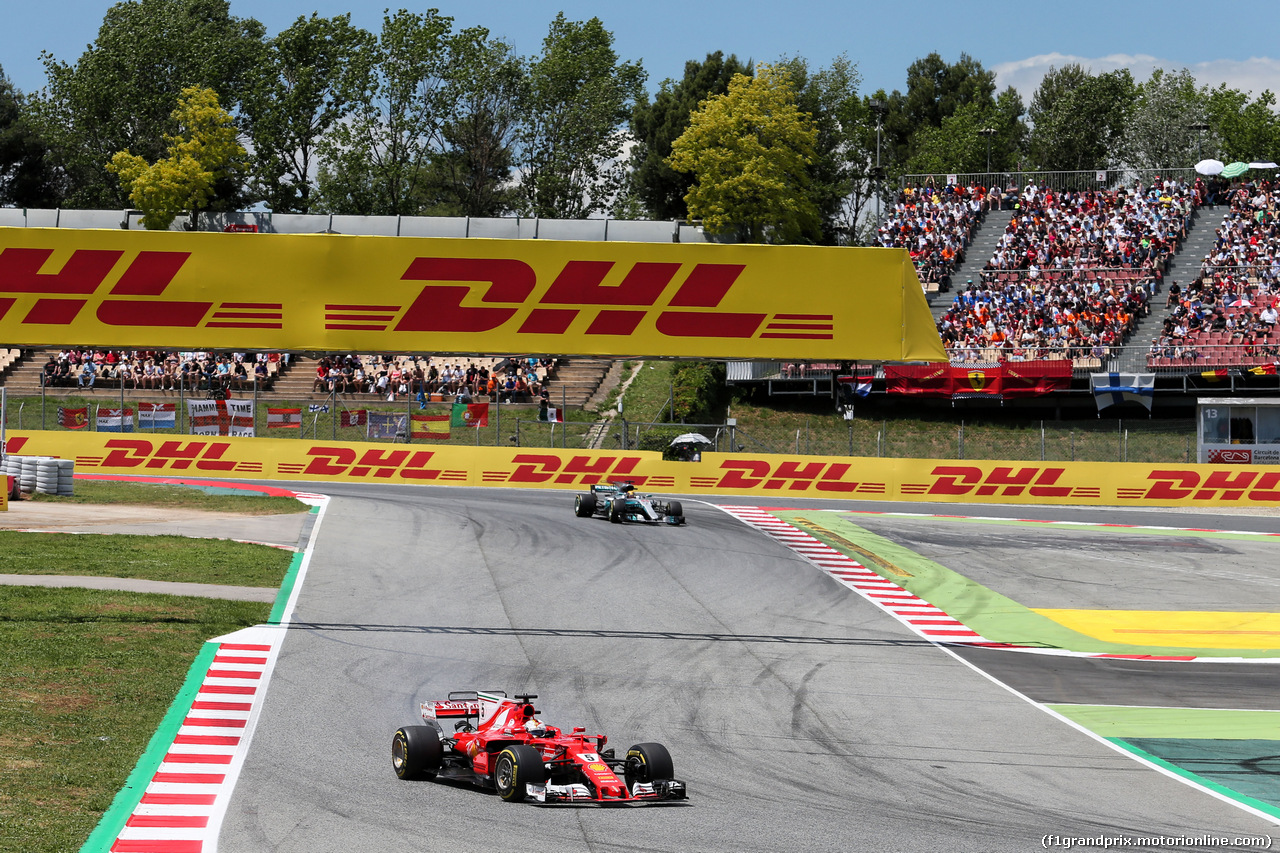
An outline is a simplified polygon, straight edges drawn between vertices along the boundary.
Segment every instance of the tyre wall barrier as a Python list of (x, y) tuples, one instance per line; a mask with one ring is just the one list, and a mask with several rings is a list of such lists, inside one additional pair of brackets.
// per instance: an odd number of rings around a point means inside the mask
[(972, 461), (704, 453), (700, 462), (665, 461), (657, 451), (589, 451), (354, 443), (230, 437), (114, 437), (110, 434), (42, 431), (10, 432), (9, 454), (56, 456), (73, 461), (78, 472), (85, 473), (325, 482), (512, 487), (584, 491), (595, 483), (629, 480), (641, 491), (714, 496), (772, 496), (783, 502), (803, 497), (895, 501), (1114, 506), (1280, 506), (1280, 466), (1076, 462)]

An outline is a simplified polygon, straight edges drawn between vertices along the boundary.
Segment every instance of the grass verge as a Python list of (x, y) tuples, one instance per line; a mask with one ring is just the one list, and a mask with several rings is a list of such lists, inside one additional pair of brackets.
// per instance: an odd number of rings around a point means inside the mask
[(240, 494), (207, 493), (199, 488), (163, 484), (79, 479), (75, 482), (75, 495), (66, 497), (38, 494), (31, 496), (35, 501), (80, 504), (117, 504), (154, 506), (158, 508), (176, 508), (258, 515), (287, 514), (307, 511), (310, 507), (294, 498), (263, 495), (251, 492)]
[(49, 853), (78, 850), (121, 787), (179, 689), (194, 657), (207, 639), (267, 620), (270, 604), (130, 593), (0, 586), (0, 766), (0, 853)]
[(0, 531), (1, 574), (50, 575), (76, 575), (263, 587), (279, 587), (292, 559), (294, 552), (268, 546), (220, 540), (164, 536), (115, 535), (104, 537), (73, 534)]

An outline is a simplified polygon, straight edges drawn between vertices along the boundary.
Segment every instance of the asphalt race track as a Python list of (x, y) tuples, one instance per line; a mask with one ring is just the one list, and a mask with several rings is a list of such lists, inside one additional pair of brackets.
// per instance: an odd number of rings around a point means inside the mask
[[(1149, 768), (1052, 716), (979, 671), (979, 667), (1038, 701), (1171, 704), (1270, 709), (1280, 707), (1276, 670), (1269, 664), (1169, 664), (1053, 658), (1017, 652), (966, 650), (962, 658), (916, 636), (786, 548), (717, 509), (686, 498), (687, 527), (624, 525), (574, 517), (570, 492), (330, 486), (331, 500), (218, 845), (222, 853), (273, 851), (882, 851), (1038, 851), (1044, 836), (1233, 836), (1278, 834), (1276, 825)], [(607, 734), (620, 753), (634, 742), (663, 741), (691, 792), (687, 804), (611, 809), (514, 805), (468, 787), (397, 780), (390, 767), (389, 740), (397, 727), (419, 721), (418, 702), (477, 687), (536, 693), (544, 720)], [(1280, 531), (1280, 519), (1142, 514), (1141, 523)], [(976, 514), (1115, 520), (1116, 511), (981, 508)], [(1176, 595), (1213, 599), (1218, 579), (1181, 571)], [(1075, 600), (1049, 577), (1054, 606), (1101, 606)], [(1151, 586), (1155, 575), (1135, 570), (1135, 582)], [(1143, 605), (1159, 605), (1158, 586)]]

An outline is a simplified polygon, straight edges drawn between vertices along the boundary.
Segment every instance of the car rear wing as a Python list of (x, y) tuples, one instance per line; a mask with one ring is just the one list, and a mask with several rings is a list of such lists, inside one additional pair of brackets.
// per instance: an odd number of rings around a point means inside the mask
[(421, 711), (424, 719), (456, 719), (479, 718), (493, 707), (495, 700), (507, 698), (505, 691), (497, 690), (488, 691), (459, 691), (451, 692), (448, 699), (421, 703)]

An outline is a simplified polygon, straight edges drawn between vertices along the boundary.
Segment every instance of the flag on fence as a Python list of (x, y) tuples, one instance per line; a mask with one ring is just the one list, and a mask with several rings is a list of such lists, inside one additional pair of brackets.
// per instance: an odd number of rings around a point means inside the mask
[(998, 362), (971, 363), (953, 364), (950, 369), (951, 377), (951, 399), (990, 399), (1003, 400), (1003, 366)]
[(407, 421), (407, 415), (403, 413), (370, 412), (368, 416), (367, 429), (367, 436), (372, 439), (389, 439), (393, 440), (399, 437), (405, 437)]
[(134, 410), (130, 408), (104, 408), (99, 404), (95, 411), (96, 430), (108, 432), (134, 432), (133, 418)]
[(151, 403), (143, 402), (138, 404), (138, 425), (140, 429), (171, 429), (176, 427), (176, 404), (171, 402), (163, 403)]
[(227, 434), (234, 436), (253, 437), (255, 433), (255, 421), (254, 404), (252, 400), (227, 400), (216, 402), (225, 407), (229, 421)]
[(1003, 363), (1004, 372), (1001, 389), (1004, 399), (1044, 395), (1057, 391), (1062, 391), (1070, 388), (1073, 373), (1073, 365), (1071, 359), (1046, 359)]
[(452, 408), (451, 426), (464, 427), (486, 427), (488, 423), (489, 403), (455, 403)]
[(1153, 402), (1155, 378), (1155, 374), (1110, 373), (1090, 374), (1090, 384), (1099, 411), (1112, 405), (1128, 401), (1137, 401), (1150, 410)]
[(327, 413), (331, 410), (327, 404), (310, 404), (308, 409), (309, 413)]
[(1277, 375), (1277, 363), (1263, 364), (1245, 368), (1243, 372), (1256, 376), (1273, 376)]
[(191, 434), (201, 435), (246, 436), (251, 437), (255, 435), (253, 403), (251, 400), (187, 400)]
[(930, 364), (926, 365), (885, 365), (884, 370), (887, 392), (893, 394), (928, 396), (950, 396), (952, 388), (951, 383), (951, 369), (949, 365), (941, 364)]
[(942, 397), (949, 396), (953, 399), (973, 399), (980, 398), (1002, 400), (1009, 398), (1041, 395), (1069, 388), (1072, 374), (1071, 360), (1035, 360), (1020, 362), (959, 362), (948, 365), (885, 365), (886, 392), (893, 394)]
[(58, 426), (66, 429), (83, 429), (87, 427), (88, 423), (88, 407), (74, 408), (58, 407), (57, 414), (57, 422)]
[(561, 408), (549, 406), (547, 409), (547, 421), (554, 423), (563, 423), (563, 414)]
[(364, 409), (356, 410), (345, 410), (340, 413), (340, 417), (339, 426), (346, 427), (357, 427), (366, 425), (368, 418), (368, 411)]
[(412, 437), (424, 439), (450, 439), (451, 415), (425, 415), (413, 414), (412, 418), (413, 426)]
[(268, 407), (267, 412), (267, 425), (268, 429), (286, 428), (291, 429), (301, 429), (302, 423), (301, 408), (274, 408)]
[(837, 381), (841, 384), (842, 388), (847, 388), (848, 392), (858, 397), (868, 397), (872, 389), (873, 376), (869, 374), (864, 375), (850, 376), (838, 376)]

